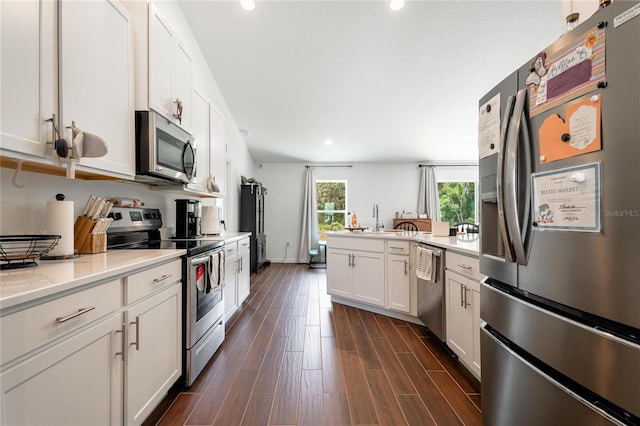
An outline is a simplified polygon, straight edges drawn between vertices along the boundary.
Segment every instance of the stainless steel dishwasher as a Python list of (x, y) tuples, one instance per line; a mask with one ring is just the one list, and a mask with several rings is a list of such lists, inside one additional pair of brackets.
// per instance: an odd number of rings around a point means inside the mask
[[(446, 325), (444, 265), (445, 250), (425, 244), (420, 243), (414, 245), (413, 253), (415, 257), (416, 273), (417, 277), (417, 312), (420, 319), (434, 335), (436, 335), (442, 342), (446, 342)], [(420, 247), (432, 251), (431, 269), (431, 279), (427, 280), (421, 279), (418, 273), (418, 252)]]

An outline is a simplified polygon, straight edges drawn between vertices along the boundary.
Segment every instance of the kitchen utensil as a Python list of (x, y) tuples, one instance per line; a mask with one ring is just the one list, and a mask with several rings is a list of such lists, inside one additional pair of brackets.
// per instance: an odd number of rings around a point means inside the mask
[(435, 237), (448, 237), (449, 235), (449, 222), (432, 222), (432, 235)]
[(60, 235), (9, 235), (5, 236), (0, 236), (0, 260), (8, 263), (0, 265), (0, 270), (32, 267), (38, 266), (34, 259), (40, 257), (55, 247), (60, 239)]
[(216, 206), (202, 206), (202, 228), (201, 232), (206, 235), (213, 235), (220, 234), (223, 229), (221, 221), (221, 208)]
[(88, 214), (92, 205), (95, 200), (96, 196), (95, 195), (91, 195), (88, 200), (83, 211), (83, 216), (87, 217)]
[(47, 201), (46, 208), (45, 232), (50, 235), (60, 235), (60, 238), (56, 246), (45, 255), (41, 256), (41, 260), (63, 259), (74, 258), (74, 243), (73, 239), (74, 235), (74, 201), (65, 201), (65, 195), (58, 193), (55, 201)]

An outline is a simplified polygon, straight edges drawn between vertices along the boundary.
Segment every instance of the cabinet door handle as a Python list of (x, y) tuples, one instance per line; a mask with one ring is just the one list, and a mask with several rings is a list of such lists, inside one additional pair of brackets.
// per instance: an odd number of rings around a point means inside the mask
[(463, 307), (464, 307), (464, 297), (463, 295), (464, 291), (464, 287), (461, 283), (460, 286), (460, 306)]
[(467, 309), (467, 307), (471, 305), (471, 303), (468, 303), (468, 294), (467, 292), (471, 289), (466, 286), (464, 286), (464, 308)]
[(180, 125), (181, 124), (183, 112), (183, 105), (182, 101), (178, 98), (175, 99), (177, 100), (173, 102), (176, 104), (176, 113), (172, 115), (179, 121)]
[(457, 266), (466, 270), (472, 270), (472, 266), (470, 266), (463, 264), (457, 264)]
[(136, 351), (139, 351), (139, 316), (136, 316), (136, 317), (135, 321), (129, 323), (132, 325), (135, 324), (136, 326), (136, 340), (134, 343), (130, 343), (131, 346), (135, 346)]
[(59, 317), (55, 319), (59, 323), (63, 323), (76, 317), (82, 315), (95, 309), (95, 306), (91, 306), (91, 307), (79, 309), (76, 313), (69, 315), (65, 317)]
[(158, 283), (163, 281), (173, 276), (171, 275), (173, 274), (166, 274), (159, 278), (155, 278), (153, 281), (154, 283)]
[(121, 339), (121, 344), (122, 350), (119, 352), (115, 352), (115, 356), (121, 355), (123, 362), (125, 361), (124, 357), (125, 357), (124, 353), (124, 349), (126, 345), (125, 336), (125, 331), (126, 323), (122, 323), (121, 325), (121, 329), (120, 330), (116, 330), (115, 333), (120, 333), (122, 334)]
[(356, 258), (355, 254), (352, 254), (352, 267), (355, 267), (355, 258)]
[(406, 276), (408, 273), (408, 262), (406, 259), (404, 262), (404, 275)]

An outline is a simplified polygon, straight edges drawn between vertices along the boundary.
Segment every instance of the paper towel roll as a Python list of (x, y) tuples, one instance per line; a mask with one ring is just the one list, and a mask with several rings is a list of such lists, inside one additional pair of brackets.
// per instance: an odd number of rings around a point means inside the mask
[(66, 256), (74, 254), (74, 201), (47, 201), (46, 232), (51, 235), (60, 235), (61, 237), (57, 245), (46, 255), (50, 256)]

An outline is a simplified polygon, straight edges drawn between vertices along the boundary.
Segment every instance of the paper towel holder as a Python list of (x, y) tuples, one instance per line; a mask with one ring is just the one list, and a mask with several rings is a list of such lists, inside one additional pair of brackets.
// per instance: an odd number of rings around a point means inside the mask
[[(78, 258), (81, 256), (79, 254), (75, 253), (74, 254), (64, 255), (46, 255), (40, 256), (40, 260), (58, 260), (73, 259)], [(64, 201), (65, 197), (64, 194), (59, 193), (57, 194), (56, 195), (56, 200), (59, 201)]]

